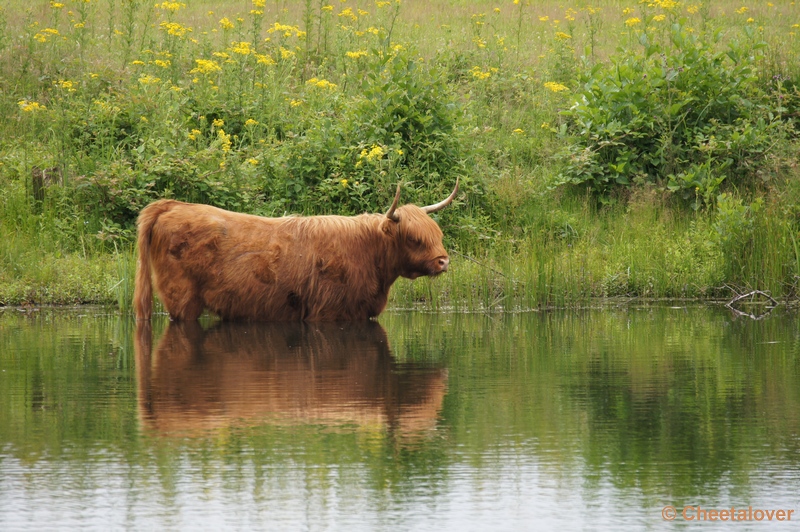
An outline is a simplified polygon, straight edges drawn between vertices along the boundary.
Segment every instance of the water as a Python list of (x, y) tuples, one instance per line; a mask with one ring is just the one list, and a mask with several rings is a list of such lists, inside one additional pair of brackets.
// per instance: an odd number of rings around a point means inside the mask
[[(800, 518), (800, 330), (796, 314), (778, 311), (762, 321), (737, 318), (720, 307), (637, 307), (505, 315), (385, 313), (377, 323), (349, 325), (213, 324), (177, 327), (160, 320), (138, 332), (133, 321), (96, 309), (0, 312), (0, 530), (128, 529), (303, 530), (550, 530), (688, 529), (697, 524), (698, 508), (750, 512), (750, 520), (737, 528), (780, 530), (796, 527)], [(702, 521), (703, 530), (726, 530), (733, 522)], [(664, 520), (661, 513), (668, 504), (677, 508), (677, 520)]]

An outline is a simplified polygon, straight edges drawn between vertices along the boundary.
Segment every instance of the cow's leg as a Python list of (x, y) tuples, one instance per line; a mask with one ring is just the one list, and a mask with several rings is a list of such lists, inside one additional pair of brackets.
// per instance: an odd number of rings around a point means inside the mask
[(204, 308), (203, 302), (192, 281), (188, 279), (175, 278), (175, 279), (163, 280), (159, 278), (158, 287), (159, 294), (165, 307), (169, 314), (171, 319), (175, 321), (187, 321), (196, 320), (200, 315)]

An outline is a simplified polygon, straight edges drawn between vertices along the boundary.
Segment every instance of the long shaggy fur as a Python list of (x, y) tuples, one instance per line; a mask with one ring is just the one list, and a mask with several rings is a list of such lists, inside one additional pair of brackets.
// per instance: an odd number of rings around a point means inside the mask
[(449, 258), (442, 244), (442, 232), (436, 223), (419, 207), (408, 205), (396, 209), (392, 218), (377, 214), (366, 214), (354, 217), (328, 216), (267, 218), (231, 212), (205, 205), (191, 204), (170, 200), (159, 200), (146, 207), (138, 218), (139, 258), (134, 299), (136, 318), (149, 320), (152, 310), (152, 283), (173, 320), (196, 320), (205, 308), (227, 320), (306, 321), (362, 320), (378, 315), (385, 307), (390, 287), (399, 276), (415, 278), (421, 275), (436, 275), (447, 270)]

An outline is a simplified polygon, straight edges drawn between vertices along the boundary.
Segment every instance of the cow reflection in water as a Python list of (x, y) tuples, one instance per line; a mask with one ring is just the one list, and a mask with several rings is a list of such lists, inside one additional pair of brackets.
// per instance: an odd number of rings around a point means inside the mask
[(440, 367), (395, 361), (390, 351), (384, 329), (377, 322), (312, 324), (296, 323), (263, 324), (220, 323), (206, 331), (196, 322), (170, 323), (154, 352), (151, 347), (152, 338), (149, 321), (138, 325), (135, 343), (138, 375), (139, 413), (144, 428), (161, 433), (194, 433), (226, 427), (265, 423), (282, 425), (313, 424), (340, 426), (379, 427), (403, 441), (415, 441), (434, 431), (446, 390), (447, 370)]

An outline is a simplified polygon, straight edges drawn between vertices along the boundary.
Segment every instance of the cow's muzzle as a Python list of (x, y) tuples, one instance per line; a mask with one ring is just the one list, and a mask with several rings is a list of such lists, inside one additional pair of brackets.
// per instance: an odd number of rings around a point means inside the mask
[(447, 271), (449, 264), (449, 257), (440, 257), (434, 261), (434, 274), (439, 274)]

